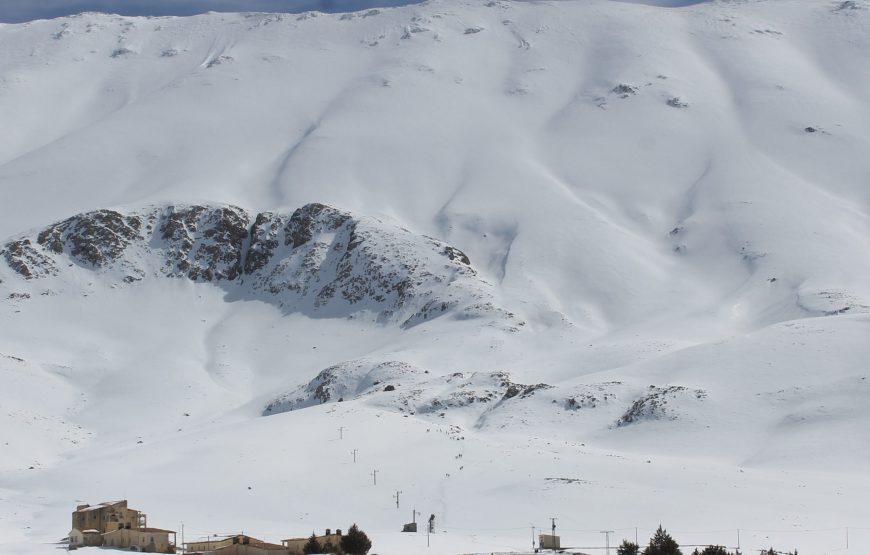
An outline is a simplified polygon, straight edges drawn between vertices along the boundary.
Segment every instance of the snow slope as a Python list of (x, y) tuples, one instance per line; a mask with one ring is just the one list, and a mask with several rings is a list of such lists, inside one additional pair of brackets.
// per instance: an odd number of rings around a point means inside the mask
[(846, 547), (860, 554), (870, 548), (870, 437), (867, 410), (870, 313), (870, 2), (856, 1), (639, 2), (634, 1), (433, 2), (345, 14), (208, 14), (185, 18), (132, 18), (91, 14), (0, 27), (0, 125), (0, 210), (0, 544), (1, 552), (53, 552), (75, 503), (127, 497), (158, 526), (187, 529), (189, 538), (240, 530), (272, 541), (358, 522), (382, 554), (426, 551), (426, 537), (397, 533), (413, 508), (438, 518), (430, 553), (528, 549), (532, 526), (546, 527), (554, 515), (567, 545), (604, 546), (600, 529), (643, 539), (661, 522), (684, 544), (715, 542), (749, 550), (768, 546), (819, 554)]

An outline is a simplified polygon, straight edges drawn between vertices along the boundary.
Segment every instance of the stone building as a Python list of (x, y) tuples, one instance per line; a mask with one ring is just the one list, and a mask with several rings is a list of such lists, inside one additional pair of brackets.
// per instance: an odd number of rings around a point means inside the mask
[(143, 528), (122, 528), (108, 532), (102, 535), (102, 546), (133, 550), (141, 552), (154, 553), (174, 553), (176, 544), (175, 531), (145, 527)]
[(141, 528), (147, 526), (147, 516), (140, 511), (128, 508), (127, 500), (100, 503), (96, 505), (78, 505), (76, 510), (72, 514), (72, 529), (81, 530), (96, 530), (101, 534), (121, 528)]
[(80, 529), (73, 528), (69, 535), (69, 545), (77, 547), (98, 546), (102, 545), (102, 537), (99, 531), (94, 529), (78, 530)]
[[(311, 536), (303, 538), (294, 538), (282, 540), (282, 544), (287, 549), (288, 555), (303, 555), (303, 549)], [(324, 547), (328, 544), (335, 546), (340, 546), (342, 535), (340, 529), (336, 529), (334, 534), (330, 529), (326, 529), (324, 535), (319, 536), (315, 536), (318, 543)]]
[(129, 508), (126, 500), (101, 503), (97, 505), (78, 505), (72, 516), (72, 529), (68, 536), (70, 549), (89, 546), (103, 546), (134, 550), (142, 552), (163, 553), (175, 553), (176, 540), (174, 531), (147, 527), (147, 517), (143, 512)]
[(209, 538), (205, 540), (185, 543), (185, 553), (189, 555), (203, 554), (214, 555), (290, 555), (285, 546), (271, 543), (241, 534), (231, 536)]

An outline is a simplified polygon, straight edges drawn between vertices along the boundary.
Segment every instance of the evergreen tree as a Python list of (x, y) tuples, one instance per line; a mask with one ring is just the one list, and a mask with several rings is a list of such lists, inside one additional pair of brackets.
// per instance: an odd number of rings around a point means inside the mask
[(617, 555), (639, 555), (640, 551), (639, 545), (628, 540), (624, 540), (621, 545), (617, 547)]
[(704, 550), (699, 553), (699, 555), (730, 555), (724, 547), (716, 545), (718, 546), (707, 546)]
[(643, 555), (683, 555), (677, 543), (660, 525), (654, 535), (651, 539), (649, 545), (643, 550)]
[(349, 529), (347, 534), (341, 538), (341, 547), (343, 551), (349, 555), (366, 555), (371, 548), (372, 544), (368, 537), (363, 531), (359, 530), (358, 526), (354, 523)]
[(314, 532), (312, 534), (308, 540), (308, 541), (303, 547), (303, 552), (305, 555), (318, 554), (323, 553), (323, 548), (318, 541)]

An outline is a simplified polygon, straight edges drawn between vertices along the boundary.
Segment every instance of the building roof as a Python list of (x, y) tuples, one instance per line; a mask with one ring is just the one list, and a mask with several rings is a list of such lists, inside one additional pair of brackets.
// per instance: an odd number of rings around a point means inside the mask
[(103, 509), (109, 507), (122, 503), (126, 500), (122, 500), (118, 501), (114, 501), (104, 502), (75, 511), (77, 512), (85, 512)]
[(133, 532), (158, 533), (176, 534), (176, 532), (172, 530), (161, 529), (157, 528), (119, 528), (105, 533), (104, 535), (114, 534), (122, 531)]
[(80, 531), (84, 534), (91, 533), (100, 533), (100, 531), (95, 529), (88, 529)]
[[(200, 540), (186, 543), (185, 545), (199, 545), (209, 543), (218, 543), (233, 539), (234, 538), (239, 538), (241, 544), (243, 539), (248, 539), (248, 545), (265, 549), (284, 549), (284, 546), (267, 542), (242, 534), (241, 534), (222, 537), (218, 537), (208, 540)], [(223, 547), (217, 549), (223, 549)]]
[(132, 529), (135, 530), (144, 532), (165, 533), (175, 533), (175, 531), (171, 530), (155, 528), (138, 528), (136, 529)]
[[(281, 540), (285, 542), (305, 540), (306, 541), (310, 539), (310, 536), (291, 538)], [(324, 534), (315, 534), (315, 538), (324, 538), (331, 537), (340, 535), (336, 531), (328, 535)]]

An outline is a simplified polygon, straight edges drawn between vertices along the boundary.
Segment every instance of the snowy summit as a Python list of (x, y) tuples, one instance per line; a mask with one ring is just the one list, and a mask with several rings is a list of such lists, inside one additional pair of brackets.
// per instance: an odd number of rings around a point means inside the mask
[(527, 552), (555, 526), (562, 546), (596, 554), (635, 537), (643, 547), (661, 524), (686, 554), (711, 544), (747, 554), (770, 548), (807, 554), (870, 552), (870, 281), (870, 0), (553, 1), (549, 2), (432, 0), (392, 7), (364, 2), (296, 13), (267, 13), (254, 5), (178, 18), (155, 9), (139, 17), (92, 12), (0, 25), (0, 386), (0, 553), (49, 554), (68, 547), (72, 512), (126, 516), (126, 504), (147, 509), (148, 520), (108, 531), (84, 515), (75, 536), (82, 543), (115, 536), (83, 554), (149, 541), (212, 551), (219, 540), (284, 553), (312, 535), (336, 542), (356, 523), (379, 555)]

